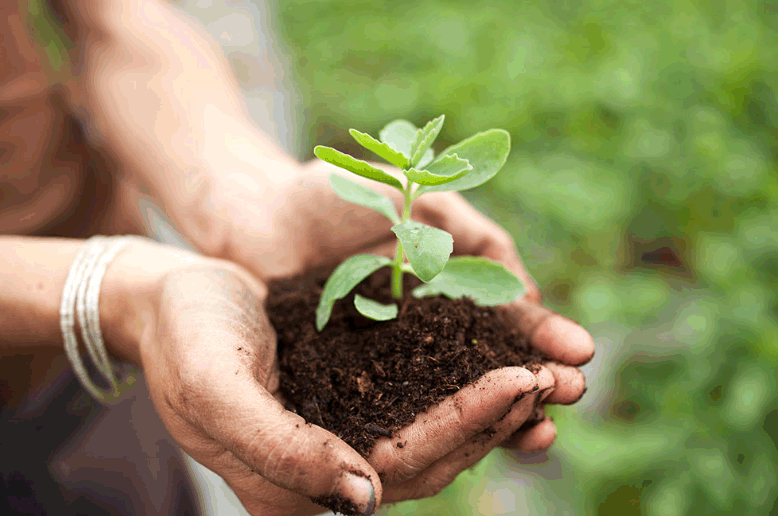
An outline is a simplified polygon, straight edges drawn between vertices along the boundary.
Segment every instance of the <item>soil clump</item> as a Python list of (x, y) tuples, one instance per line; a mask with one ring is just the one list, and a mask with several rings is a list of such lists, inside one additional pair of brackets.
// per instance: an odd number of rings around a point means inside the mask
[(307, 422), (319, 425), (332, 432), (367, 458), (377, 438), (392, 436), (397, 430), (411, 423), (416, 416), (491, 370), (507, 366), (524, 366), (532, 369), (543, 361), (543, 357), (531, 349), (525, 336), (507, 326), (494, 308), (476, 306), (470, 299), (451, 300), (442, 296), (416, 299), (409, 292), (421, 282), (407, 273), (404, 278), (404, 298), (400, 301), (398, 319), (378, 323), (359, 314), (353, 304), (354, 293), (385, 303), (393, 302), (390, 289), (390, 270), (386, 268), (378, 271), (365, 280), (345, 298), (336, 302), (329, 322), (321, 333), (315, 329), (315, 313), (323, 287), (331, 269), (324, 269), (304, 275), (271, 282), (266, 309), (277, 332), (281, 388), (289, 409), (304, 417)]

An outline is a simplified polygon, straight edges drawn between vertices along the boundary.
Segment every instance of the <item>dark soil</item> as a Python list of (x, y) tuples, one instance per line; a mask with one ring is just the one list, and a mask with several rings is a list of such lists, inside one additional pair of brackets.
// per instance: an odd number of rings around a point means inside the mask
[(384, 323), (373, 321), (359, 314), (353, 305), (353, 292), (384, 303), (392, 302), (389, 283), (389, 270), (385, 267), (365, 280), (346, 298), (336, 303), (329, 322), (320, 334), (315, 327), (315, 311), (329, 270), (321, 270), (307, 276), (280, 280), (271, 284), (267, 307), (270, 319), (277, 332), (281, 377), (281, 389), (289, 407), (307, 420), (331, 431), (366, 457), (379, 437), (389, 437), (397, 430), (411, 423), (417, 415), (491, 370), (506, 366), (532, 366), (542, 362), (542, 357), (529, 349), (526, 338), (505, 324), (493, 308), (478, 307), (468, 299), (453, 300), (443, 297), (416, 299), (410, 295), (410, 289), (418, 284), (418, 280), (406, 274), (405, 287), (398, 318)]
[(359, 515), (360, 513), (357, 506), (354, 503), (339, 495), (330, 495), (314, 498), (312, 500), (313, 502), (330, 510), (337, 514), (350, 515)]

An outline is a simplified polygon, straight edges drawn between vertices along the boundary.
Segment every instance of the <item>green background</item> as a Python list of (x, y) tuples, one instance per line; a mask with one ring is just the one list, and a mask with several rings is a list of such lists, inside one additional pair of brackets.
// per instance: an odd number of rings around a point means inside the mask
[[(314, 144), (327, 144), (360, 155), (346, 131), (350, 126), (375, 134), (387, 122), (400, 116), (420, 125), (442, 112), (447, 118), (436, 150), (479, 131), (498, 126), (512, 133), (513, 150), (507, 165), (495, 179), (467, 197), (512, 232), (528, 268), (543, 289), (547, 304), (580, 322), (596, 336), (598, 355), (588, 370), (589, 393), (577, 406), (551, 409), (560, 434), (545, 464), (517, 465), (506, 455), (495, 454), (432, 500), (395, 505), (388, 515), (548, 514), (657, 515), (770, 514), (778, 496), (778, 421), (775, 370), (778, 354), (777, 299), (774, 291), (778, 270), (778, 3), (758, 1), (565, 1), (529, 2), (299, 0), (274, 3), (275, 22), (301, 94), (303, 158), (311, 158)], [(522, 476), (530, 470), (527, 482), (507, 484), (500, 479)]]

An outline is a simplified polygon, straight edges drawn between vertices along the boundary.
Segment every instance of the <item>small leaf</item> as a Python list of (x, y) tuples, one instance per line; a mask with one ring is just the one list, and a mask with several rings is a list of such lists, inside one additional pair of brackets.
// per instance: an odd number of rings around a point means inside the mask
[(459, 178), (466, 174), (472, 168), (464, 168), (460, 170), (458, 174), (451, 176), (441, 176), (430, 173), (428, 170), (418, 170), (412, 168), (403, 172), (409, 180), (420, 185), (430, 186), (433, 185), (437, 185), (447, 183)]
[(492, 129), (473, 136), (446, 149), (440, 156), (457, 154), (459, 158), (466, 159), (474, 169), (464, 176), (454, 181), (439, 185), (421, 187), (416, 195), (436, 191), (456, 191), (469, 189), (481, 185), (490, 179), (502, 168), (510, 152), (510, 134), (500, 129)]
[(400, 168), (406, 168), (409, 164), (408, 158), (401, 153), (392, 148), (389, 144), (381, 142), (375, 139), (370, 135), (359, 131), (355, 129), (350, 129), (349, 132), (352, 136), (360, 145), (376, 154), (390, 163)]
[(395, 150), (403, 154), (406, 158), (410, 159), (411, 149), (411, 145), (415, 138), (418, 129), (411, 123), (405, 120), (395, 120), (386, 125), (379, 133), (380, 140), (388, 145)]
[(392, 231), (396, 234), (410, 263), (418, 277), (423, 281), (429, 281), (442, 271), (453, 249), (453, 237), (445, 231), (412, 220), (408, 220), (392, 227)]
[(418, 130), (410, 148), (411, 155), (410, 162), (411, 166), (417, 166), (424, 155), (431, 147), (438, 135), (442, 127), (446, 115), (442, 115), (427, 123), (424, 128)]
[(388, 184), (397, 188), (403, 191), (403, 186), (398, 179), (380, 169), (374, 167), (365, 161), (359, 160), (330, 147), (322, 146), (316, 146), (313, 153), (322, 160), (339, 167), (366, 178)]
[(444, 156), (435, 161), (425, 170), (410, 169), (404, 172), (406, 176), (409, 180), (422, 185), (438, 185), (453, 181), (463, 176), (471, 171), (473, 167), (465, 160), (460, 159), (456, 154)]
[(368, 188), (335, 174), (330, 175), (330, 183), (337, 195), (343, 199), (349, 202), (372, 209), (384, 215), (391, 220), (394, 224), (400, 223), (400, 218), (396, 210), (394, 203), (388, 198)]
[(335, 301), (344, 297), (363, 280), (378, 269), (391, 263), (389, 258), (373, 255), (355, 255), (340, 264), (333, 272), (326, 282), (316, 312), (316, 326), (318, 331), (322, 330), (329, 320)]
[(354, 305), (361, 314), (373, 320), (382, 321), (390, 320), (396, 318), (398, 313), (398, 308), (396, 304), (383, 305), (383, 304), (356, 294), (354, 300)]
[(454, 257), (449, 260), (443, 271), (431, 281), (414, 289), (412, 293), (415, 297), (422, 297), (433, 296), (441, 294), (453, 299), (464, 297), (472, 298), (478, 306), (493, 306), (508, 303), (517, 299), (525, 293), (525, 288), (519, 279), (502, 265), (483, 258), (475, 257)]

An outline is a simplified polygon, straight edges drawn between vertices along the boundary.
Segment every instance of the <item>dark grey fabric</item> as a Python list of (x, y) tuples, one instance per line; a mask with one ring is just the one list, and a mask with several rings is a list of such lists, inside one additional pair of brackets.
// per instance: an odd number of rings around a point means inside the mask
[(135, 388), (133, 398), (107, 409), (91, 399), (68, 369), (47, 390), (28, 395), (20, 407), (12, 410), (6, 405), (0, 411), (0, 514), (49, 515), (100, 515), (123, 516), (148, 515), (198, 515), (188, 480), (177, 449), (155, 412), (144, 383)]

